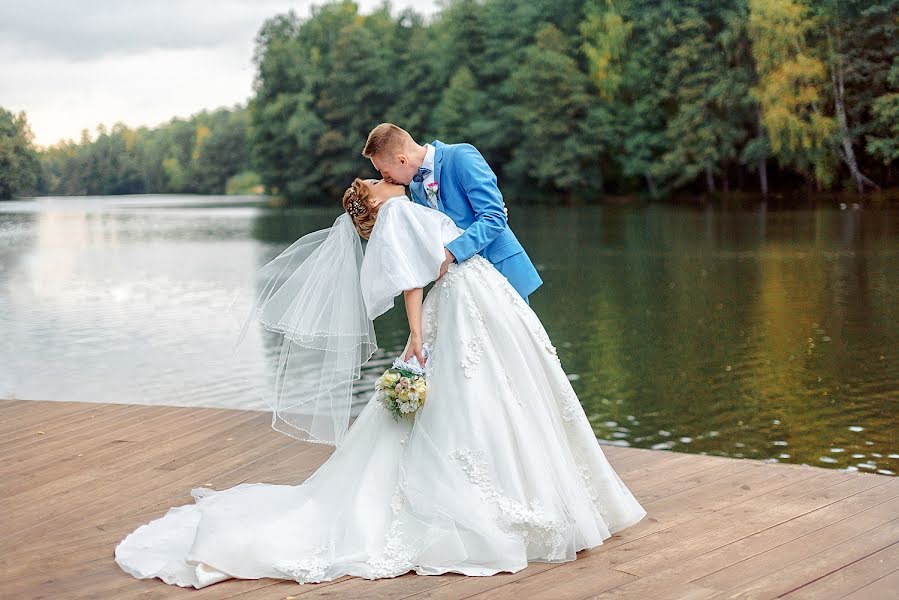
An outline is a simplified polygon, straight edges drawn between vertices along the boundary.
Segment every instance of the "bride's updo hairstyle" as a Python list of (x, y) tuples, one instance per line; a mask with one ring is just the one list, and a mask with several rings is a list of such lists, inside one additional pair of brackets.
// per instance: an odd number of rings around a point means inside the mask
[(346, 212), (351, 216), (354, 225), (360, 236), (368, 240), (375, 223), (376, 217), (375, 213), (370, 208), (366, 201), (369, 195), (369, 188), (362, 179), (356, 178), (350, 186), (346, 190), (343, 196), (343, 206)]

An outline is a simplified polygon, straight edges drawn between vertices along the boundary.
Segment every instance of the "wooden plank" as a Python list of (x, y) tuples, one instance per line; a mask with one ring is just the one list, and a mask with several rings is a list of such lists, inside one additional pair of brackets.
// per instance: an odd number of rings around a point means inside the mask
[[(128, 511), (134, 511), (152, 501), (158, 501), (166, 495), (166, 488), (159, 483), (167, 480), (166, 471), (154, 469), (160, 464), (158, 451), (147, 451), (151, 458), (133, 462), (138, 466), (126, 474), (122, 471), (127, 465), (110, 476), (85, 473), (87, 481), (78, 486), (84, 492), (73, 501), (66, 494), (56, 495), (44, 501), (42, 506), (26, 511), (27, 515), (33, 518), (39, 513), (49, 514), (52, 518), (43, 520), (24, 531), (29, 536), (39, 536), (45, 532), (72, 525), (79, 521), (73, 520), (70, 511), (73, 502), (80, 506), (91, 503), (91, 518), (107, 518)], [(235, 423), (226, 429), (218, 431), (212, 429), (207, 439), (200, 439), (197, 443), (209, 445), (209, 453), (184, 475), (183, 482), (192, 481), (201, 486), (208, 474), (221, 472), (227, 458), (259, 451), (248, 447), (248, 443), (252, 438), (251, 431), (243, 427), (237, 414)], [(213, 446), (226, 437), (233, 437), (234, 441), (220, 448)], [(128, 489), (129, 495), (124, 499), (117, 497), (115, 490)], [(171, 455), (173, 447), (164, 447), (164, 455)], [(91, 489), (91, 481), (100, 483)], [(214, 423), (207, 426), (214, 428)]]
[[(899, 489), (894, 486), (880, 486), (868, 494), (861, 494), (806, 514), (742, 539), (725, 547), (715, 556), (706, 555), (708, 573), (692, 580), (699, 580), (703, 586), (727, 590), (733, 581), (747, 581), (801, 559), (813, 553), (829, 548), (854, 535), (854, 531), (867, 532), (887, 523), (894, 518), (899, 507)], [(884, 503), (881, 496), (874, 494), (878, 490), (891, 493), (891, 498)], [(899, 532), (894, 528), (887, 528), (885, 534), (899, 537)]]
[[(678, 477), (667, 474), (665, 480), (671, 483), (663, 488), (644, 486), (631, 492), (635, 494), (639, 493), (641, 503), (649, 503), (676, 495), (681, 498), (690, 497), (695, 489), (731, 478), (739, 478), (743, 480), (759, 473), (759, 465), (749, 464), (745, 461), (732, 461), (718, 464), (687, 475)], [(662, 476), (657, 476), (654, 486), (662, 480)]]
[(564, 600), (580, 600), (584, 595), (584, 590), (595, 592), (613, 588), (636, 579), (633, 575), (605, 568), (586, 567), (575, 560), (562, 569), (547, 570), (548, 577), (526, 577), (500, 587), (471, 596), (479, 600), (496, 600), (508, 598), (522, 598), (535, 599), (540, 598)]
[(71, 419), (82, 413), (89, 411), (102, 411), (105, 405), (93, 403), (45, 402), (37, 402), (24, 400), (18, 401), (0, 400), (0, 441), (17, 432), (22, 428), (38, 422), (52, 422)]
[[(71, 417), (62, 416), (51, 421), (37, 420), (5, 437), (0, 444), (0, 450), (6, 450), (15, 449), (18, 456), (22, 456), (39, 443), (45, 448), (50, 444), (61, 442), (65, 444), (65, 439), (86, 431), (91, 432), (97, 432), (100, 426), (107, 423), (123, 423), (125, 415), (129, 416), (129, 421), (134, 417), (143, 414), (159, 414), (160, 411), (150, 411), (149, 407), (122, 404), (116, 405), (101, 406), (96, 409), (80, 412)], [(43, 430), (44, 434), (37, 434), (35, 430)]]
[(880, 505), (846, 519), (780, 545), (764, 553), (717, 571), (694, 581), (705, 587), (733, 591), (734, 582), (740, 583), (739, 593), (748, 596), (778, 596), (874, 553), (899, 540), (899, 522), (896, 518), (899, 501), (892, 501), (887, 505)]
[[(181, 447), (176, 438), (178, 434), (173, 432), (171, 438), (161, 443), (149, 439), (122, 444), (112, 443), (114, 439), (101, 437), (83, 441), (81, 447), (73, 446), (50, 458), (51, 466), (44, 469), (41, 478), (29, 477), (27, 485), (12, 485), (0, 497), (27, 504), (52, 497), (58, 489), (70, 494), (81, 491), (79, 485), (94, 489), (98, 486), (97, 475), (102, 474), (115, 482), (124, 473), (133, 472), (135, 468), (152, 468), (147, 461), (162, 461), (161, 456), (172, 456), (172, 450), (180, 451)], [(223, 424), (234, 423), (234, 432), (239, 433), (246, 431), (238, 426), (248, 420), (245, 415), (227, 413), (220, 415), (197, 415), (184, 418), (180, 426), (186, 429), (194, 427), (193, 436), (208, 430), (210, 441), (221, 437)], [(92, 462), (90, 456), (99, 446), (104, 446)], [(139, 452), (140, 462), (129, 460), (134, 452)], [(128, 428), (123, 428), (122, 433), (127, 436)], [(229, 437), (232, 430), (225, 430)], [(87, 453), (88, 457), (77, 457)]]
[[(248, 481), (298, 485), (334, 452), (331, 446), (298, 442), (271, 430), (269, 413), (187, 408), (0, 400), (5, 429), (0, 429), (0, 443), (7, 442), (1, 519), (4, 535), (0, 545), (0, 597), (57, 598), (139, 597), (145, 600), (182, 597), (256, 599), (312, 598), (509, 599), (613, 598), (666, 600), (783, 597), (796, 600), (885, 598), (897, 589), (899, 540), (899, 478), (664, 451), (602, 446), (608, 460), (649, 513), (645, 519), (566, 563), (532, 563), (517, 573), (483, 577), (407, 575), (374, 581), (351, 577), (311, 585), (272, 579), (226, 581), (200, 590), (178, 588), (155, 580), (137, 580), (121, 571), (112, 559), (115, 545), (134, 528), (179, 505), (193, 501), (188, 489), (207, 484), (219, 490)], [(36, 439), (33, 432), (49, 423), (44, 439)]]
[[(855, 562), (847, 564), (815, 580), (803, 584), (782, 596), (786, 600), (838, 600), (844, 596), (846, 590), (857, 590), (862, 588), (872, 581), (888, 575), (899, 568), (899, 542), (894, 542), (887, 547), (871, 554)], [(899, 585), (894, 590), (899, 596)]]
[(807, 582), (815, 580), (870, 556), (875, 553), (872, 548), (896, 539), (898, 527), (894, 524), (880, 529), (872, 529), (851, 539), (831, 547), (826, 551), (819, 552), (800, 561), (756, 579), (751, 582), (743, 581), (739, 583), (739, 589), (734, 587), (713, 597), (714, 600), (751, 600), (780, 598), (789, 591), (802, 587)]
[[(120, 453), (126, 447), (124, 443), (132, 443), (137, 446), (150, 444), (160, 445), (158, 439), (149, 428), (161, 423), (171, 423), (174, 418), (185, 427), (206, 421), (228, 419), (227, 413), (220, 415), (186, 414), (182, 417), (170, 416), (166, 413), (161, 413), (150, 418), (141, 419), (137, 421), (127, 420), (99, 426), (93, 433), (66, 440), (59, 444), (48, 444), (44, 447), (37, 446), (33, 452), (15, 452), (21, 459), (10, 462), (2, 472), (3, 476), (20, 475), (39, 475), (43, 477), (29, 477), (29, 481), (40, 482), (53, 482), (58, 481), (55, 470), (63, 462), (76, 459), (79, 464), (86, 464), (104, 444), (120, 444), (114, 456), (119, 459), (124, 457)], [(0, 492), (0, 498), (11, 497), (20, 491), (16, 487), (11, 487)], [(105, 464), (107, 457), (100, 457), (99, 464)]]
[[(636, 598), (640, 593), (650, 594), (664, 584), (675, 586), (688, 583), (692, 583), (708, 589), (722, 589), (715, 584), (725, 587), (741, 582), (746, 578), (753, 579), (759, 575), (752, 567), (764, 570), (766, 561), (775, 566), (782, 558), (768, 558), (767, 552), (772, 551), (804, 535), (822, 529), (828, 520), (828, 511), (830, 522), (838, 521), (871, 508), (876, 507), (896, 497), (896, 489), (889, 485), (880, 485), (836, 503), (794, 519), (781, 526), (769, 528), (731, 544), (672, 564), (666, 568), (642, 576), (634, 582), (600, 594), (600, 598)], [(805, 539), (799, 544), (812, 543), (814, 539)], [(845, 538), (830, 539), (832, 545)], [(752, 565), (748, 561), (754, 557), (758, 557)], [(833, 534), (838, 532), (831, 530), (826, 534)], [(828, 539), (820, 534), (818, 538)]]
[[(65, 515), (73, 508), (88, 503), (95, 503), (97, 499), (108, 504), (121, 503), (121, 499), (115, 499), (114, 490), (122, 489), (125, 484), (133, 482), (132, 493), (139, 496), (142, 488), (153, 487), (153, 480), (159, 477), (159, 472), (152, 469), (152, 465), (142, 464), (142, 459), (134, 458), (141, 455), (137, 448), (130, 453), (123, 453), (119, 460), (111, 460), (108, 466), (98, 465), (84, 470), (78, 469), (78, 462), (60, 463), (55, 472), (59, 474), (59, 483), (54, 483), (17, 495), (13, 500), (24, 507), (17, 512), (16, 517), (20, 522), (17, 526), (22, 527), (21, 521), (26, 520), (32, 525), (49, 526), (57, 527), (61, 524), (48, 522), (47, 517), (54, 514)], [(146, 441), (143, 451), (146, 455), (155, 456), (160, 452), (171, 452), (173, 448), (170, 444), (154, 446)], [(64, 475), (65, 469), (70, 470)], [(128, 458), (132, 459), (129, 465)]]
[[(195, 409), (183, 407), (158, 407), (121, 405), (121, 409), (116, 405), (110, 405), (107, 410), (94, 413), (86, 413), (73, 422), (64, 422), (44, 428), (45, 433), (38, 438), (30, 431), (20, 440), (11, 440), (7, 443), (14, 443), (17, 455), (30, 458), (35, 451), (41, 456), (81, 441), (94, 439), (102, 435), (123, 435), (134, 436), (135, 440), (146, 439), (165, 431), (166, 424), (177, 423), (181, 418), (200, 417)], [(203, 412), (207, 418), (227, 411), (213, 409)]]
[(700, 460), (693, 460), (688, 455), (672, 459), (666, 458), (657, 463), (644, 465), (632, 472), (628, 470), (628, 466), (624, 465), (621, 469), (627, 474), (621, 477), (635, 496), (650, 488), (669, 481), (692, 475), (720, 466), (721, 462), (717, 460), (706, 460), (706, 457), (698, 457)]
[(896, 590), (899, 590), (899, 568), (886, 576), (876, 580), (861, 588), (855, 590), (842, 598), (842, 600), (883, 600), (896, 597)]
[(502, 588), (511, 583), (527, 578), (558, 566), (551, 563), (534, 563), (529, 563), (528, 567), (516, 573), (502, 573), (487, 577), (475, 577), (453, 576), (427, 589), (411, 594), (396, 596), (400, 598), (414, 600), (449, 600), (472, 597), (480, 593)]
[[(173, 506), (194, 502), (188, 493), (190, 487), (199, 486), (206, 482), (195, 481), (190, 486), (186, 481), (182, 482), (183, 476), (176, 479), (169, 477), (169, 481), (159, 487), (178, 490), (168, 497), (173, 499), (156, 502), (150, 509), (140, 511), (140, 516), (135, 516), (132, 510), (136, 504), (146, 504), (148, 498), (145, 494), (127, 498), (125, 503), (117, 506), (117, 513), (99, 529), (94, 525), (96, 518), (83, 520), (81, 525), (76, 524), (58, 529), (51, 540), (40, 539), (36, 542), (22, 543), (18, 551), (27, 559), (26, 563), (36, 563), (42, 565), (52, 565), (53, 557), (62, 557), (63, 562), (67, 561), (76, 550), (101, 546), (113, 533), (116, 538), (121, 539), (137, 526), (160, 516)], [(283, 453), (282, 458), (288, 457), (292, 459), (302, 458), (305, 452), (320, 447), (316, 444), (306, 444), (307, 448), (298, 451), (292, 448), (282, 448)], [(284, 435), (273, 434), (272, 444), (285, 444)], [(266, 446), (257, 446), (253, 451), (267, 452)], [(233, 480), (233, 486), (244, 481)], [(193, 479), (196, 475), (188, 474), (188, 479)], [(231, 487), (229, 485), (211, 487)], [(131, 516), (122, 517), (126, 513)], [(10, 569), (16, 570), (16, 565)], [(287, 440), (288, 445), (293, 441)]]
[[(848, 478), (828, 487), (823, 483), (827, 478), (821, 475), (801, 480), (792, 485), (660, 531), (656, 535), (636, 540), (627, 546), (611, 553), (609, 558), (617, 568), (636, 575), (645, 575), (667, 566), (730, 544), (764, 529), (772, 527), (836, 502), (881, 483), (875, 478), (847, 474)], [(823, 486), (827, 490), (826, 494), (818, 493)]]
[(691, 583), (681, 583), (673, 586), (659, 583), (650, 588), (644, 588), (644, 591), (633, 591), (620, 588), (587, 596), (591, 600), (603, 600), (609, 598), (614, 598), (621, 600), (709, 600), (718, 593), (714, 590), (710, 590)]

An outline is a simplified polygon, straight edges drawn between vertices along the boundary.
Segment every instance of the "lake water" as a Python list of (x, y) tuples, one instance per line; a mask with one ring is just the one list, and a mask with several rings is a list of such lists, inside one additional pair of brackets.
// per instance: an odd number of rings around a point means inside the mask
[[(655, 206), (568, 209), (510, 207), (510, 221), (547, 283), (531, 297), (532, 306), (544, 322), (598, 437), (603, 443), (789, 462), (894, 475), (899, 465), (899, 362), (899, 209), (721, 210)], [(271, 357), (260, 333), (258, 358), (235, 365), (229, 352), (238, 329), (229, 302), (254, 295), (253, 273), (304, 233), (329, 226), (339, 213), (331, 210), (269, 208), (253, 197), (197, 196), (120, 196), (40, 199), (0, 202), (0, 397), (7, 398), (265, 409), (246, 383), (247, 377), (264, 371)], [(367, 399), (372, 381), (403, 347), (407, 333), (402, 302), (376, 324), (380, 349), (359, 385), (359, 403)]]

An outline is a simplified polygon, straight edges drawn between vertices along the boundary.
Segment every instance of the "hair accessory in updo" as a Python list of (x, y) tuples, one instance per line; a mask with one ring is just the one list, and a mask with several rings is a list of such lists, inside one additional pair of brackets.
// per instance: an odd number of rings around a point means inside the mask
[(362, 180), (358, 178), (345, 190), (343, 197), (343, 205), (346, 212), (351, 216), (354, 226), (361, 237), (368, 239), (374, 225), (375, 219), (375, 214), (365, 201), (369, 195), (369, 186)]
[(355, 217), (359, 217), (364, 215), (367, 210), (365, 204), (356, 198), (351, 198), (347, 203), (346, 210), (351, 216)]

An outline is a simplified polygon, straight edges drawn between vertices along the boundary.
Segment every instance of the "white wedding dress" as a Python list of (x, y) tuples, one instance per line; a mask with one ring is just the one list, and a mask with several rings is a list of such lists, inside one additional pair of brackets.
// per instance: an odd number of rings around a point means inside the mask
[[(453, 263), (424, 299), (422, 314), (424, 343), (429, 345), (427, 400), (413, 421), (395, 421), (373, 394), (334, 453), (305, 481), (297, 485), (246, 483), (220, 491), (197, 487), (190, 491), (196, 503), (170, 508), (165, 515), (137, 528), (115, 547), (115, 561), (137, 579), (157, 577), (169, 584), (200, 588), (231, 578), (273, 578), (315, 583), (349, 575), (372, 579), (398, 576), (412, 570), (421, 576), (451, 572), (477, 576), (520, 571), (529, 561), (558, 562), (575, 560), (577, 551), (599, 545), (614, 533), (638, 522), (647, 514), (607, 461), (540, 320), (504, 277), (485, 259), (477, 255), (459, 265)], [(445, 244), (461, 232), (447, 216), (398, 196), (383, 204), (366, 250), (361, 273), (365, 301), (371, 315), (382, 314), (402, 290), (423, 286), (437, 277)]]

